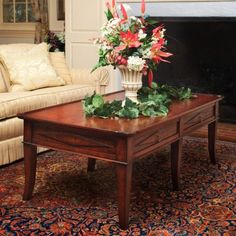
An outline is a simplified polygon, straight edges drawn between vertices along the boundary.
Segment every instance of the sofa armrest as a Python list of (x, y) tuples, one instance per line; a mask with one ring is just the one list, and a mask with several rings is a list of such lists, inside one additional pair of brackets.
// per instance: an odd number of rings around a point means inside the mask
[(100, 94), (105, 94), (105, 88), (108, 86), (109, 82), (109, 72), (104, 68), (99, 68), (95, 70), (95, 71), (91, 73), (91, 71), (87, 69), (81, 69), (73, 68), (71, 69), (72, 83), (75, 84), (90, 84), (94, 86), (95, 86), (96, 92)]

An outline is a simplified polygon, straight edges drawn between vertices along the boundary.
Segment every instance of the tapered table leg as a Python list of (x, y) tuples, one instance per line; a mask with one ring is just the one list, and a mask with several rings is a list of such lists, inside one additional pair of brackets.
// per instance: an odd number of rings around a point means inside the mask
[(216, 153), (215, 149), (216, 143), (217, 125), (217, 121), (215, 121), (211, 123), (208, 126), (208, 147), (210, 159), (212, 164), (216, 164)]
[(88, 158), (88, 162), (87, 171), (90, 172), (94, 171), (95, 170), (96, 160), (97, 159), (92, 158)]
[(25, 183), (23, 196), (23, 200), (29, 200), (32, 196), (33, 188), (34, 190), (36, 172), (37, 156), (37, 147), (32, 145), (26, 144), (24, 144), (24, 163), (25, 179)]
[(171, 144), (171, 172), (172, 178), (173, 190), (177, 190), (179, 189), (179, 185), (180, 169), (181, 158), (182, 148), (182, 138)]
[(127, 166), (123, 165), (118, 165), (116, 169), (117, 169), (118, 192), (118, 205), (119, 219), (120, 227), (123, 229), (127, 229), (129, 224), (129, 212), (130, 194), (131, 190), (132, 170), (132, 164), (128, 164)]

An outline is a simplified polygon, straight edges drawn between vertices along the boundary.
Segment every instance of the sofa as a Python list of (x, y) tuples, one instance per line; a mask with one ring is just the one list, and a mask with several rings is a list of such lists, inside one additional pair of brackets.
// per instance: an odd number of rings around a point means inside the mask
[[(17, 114), (37, 109), (65, 103), (82, 99), (87, 95), (91, 95), (95, 91), (100, 94), (104, 94), (109, 81), (109, 74), (107, 70), (103, 68), (97, 70), (92, 73), (88, 70), (82, 69), (69, 69), (66, 64), (65, 58), (63, 52), (45, 52), (45, 43), (41, 45), (29, 44), (16, 44), (0, 45), (0, 165), (8, 164), (23, 158), (23, 147), (22, 143), (23, 137), (23, 121), (17, 117)], [(39, 51), (39, 47), (43, 48), (43, 60)], [(45, 149), (38, 149), (39, 153)]]

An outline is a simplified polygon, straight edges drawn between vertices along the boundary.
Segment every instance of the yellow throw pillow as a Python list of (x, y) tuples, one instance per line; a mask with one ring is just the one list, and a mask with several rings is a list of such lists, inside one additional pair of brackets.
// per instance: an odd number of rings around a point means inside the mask
[(68, 67), (66, 63), (65, 58), (64, 52), (50, 52), (50, 60), (58, 76), (59, 76), (68, 84), (72, 84), (72, 78)]
[[(52, 66), (48, 57), (49, 53), (48, 52), (47, 43), (41, 43), (26, 52), (20, 53), (8, 53), (2, 52), (1, 56), (8, 70), (10, 76), (10, 80), (12, 85), (11, 91), (28, 90), (33, 90), (46, 87), (58, 86), (65, 85), (65, 81), (56, 74), (56, 72)], [(13, 89), (14, 85), (16, 85), (17, 89)]]

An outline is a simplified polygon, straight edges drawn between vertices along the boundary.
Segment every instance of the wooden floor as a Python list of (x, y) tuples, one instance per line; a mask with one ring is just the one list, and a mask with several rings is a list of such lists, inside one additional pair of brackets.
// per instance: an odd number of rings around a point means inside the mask
[[(234, 142), (236, 142), (236, 124), (224, 123), (218, 123), (217, 138), (219, 140)], [(191, 136), (202, 137), (207, 137), (207, 126), (206, 126), (192, 133)]]

